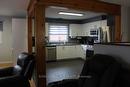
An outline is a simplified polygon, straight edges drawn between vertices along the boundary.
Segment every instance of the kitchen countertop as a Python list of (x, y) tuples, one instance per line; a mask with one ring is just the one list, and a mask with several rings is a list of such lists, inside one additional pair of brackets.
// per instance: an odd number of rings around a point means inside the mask
[(46, 47), (50, 47), (63, 46), (69, 46), (78, 45), (89, 46), (93, 46), (91, 45), (84, 44), (76, 43), (68, 43), (64, 44), (47, 44)]
[(67, 46), (78, 45), (82, 45), (78, 43), (66, 43), (64, 44), (49, 44), (45, 45), (48, 47), (61, 46)]

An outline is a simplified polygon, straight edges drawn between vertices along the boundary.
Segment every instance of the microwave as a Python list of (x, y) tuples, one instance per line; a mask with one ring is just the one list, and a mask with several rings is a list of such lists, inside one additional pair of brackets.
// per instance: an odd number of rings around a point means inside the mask
[(95, 43), (100, 42), (100, 29), (91, 29), (90, 32), (90, 36), (93, 37)]
[(90, 31), (90, 35), (93, 36), (98, 36), (98, 29), (94, 29), (96, 30), (93, 29), (91, 30)]

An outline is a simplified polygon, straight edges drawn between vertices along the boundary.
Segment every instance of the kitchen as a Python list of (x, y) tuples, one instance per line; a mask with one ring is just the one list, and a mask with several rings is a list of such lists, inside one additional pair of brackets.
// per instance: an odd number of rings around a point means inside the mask
[[(57, 13), (61, 11), (61, 9), (66, 11), (66, 8), (58, 7), (51, 6), (51, 7), (46, 8), (46, 31), (45, 36), (47, 45), (46, 50), (47, 55), (46, 60), (49, 61), (54, 61), (58, 60), (67, 59), (79, 58), (86, 59), (86, 49), (89, 47), (89, 49), (92, 49), (92, 46), (88, 46), (87, 45), (93, 38), (94, 40), (94, 42), (97, 43), (101, 42), (100, 39), (101, 38), (99, 34), (100, 28), (107, 27), (107, 20), (104, 13), (103, 13), (85, 12), (67, 9), (68, 12), (71, 12), (82, 13), (86, 16), (82, 17), (70, 16), (71, 17), (64, 15), (57, 15)], [(57, 29), (58, 30), (55, 29), (62, 26), (62, 29), (59, 28), (59, 30)], [(60, 35), (62, 35), (66, 36), (62, 38), (62, 36), (60, 38)], [(58, 36), (59, 33), (59, 37)]]
[[(45, 25), (46, 29), (45, 35), (46, 43), (46, 58), (47, 64), (46, 62), (47, 74), (47, 83), (64, 79), (72, 78), (76, 78), (79, 74), (86, 59), (93, 54), (93, 43), (108, 42), (112, 41), (112, 38), (114, 37), (109, 37), (111, 33), (111, 36), (115, 36), (109, 31), (109, 27), (112, 27), (108, 25), (111, 17), (104, 13), (100, 13), (85, 11), (79, 11), (62, 7), (59, 7), (51, 6), (47, 8), (46, 9), (46, 21)], [(60, 12), (68, 12), (72, 14), (72, 13), (83, 14), (83, 16), (72, 16), (57, 14)], [(89, 53), (87, 52), (88, 50), (89, 52)]]

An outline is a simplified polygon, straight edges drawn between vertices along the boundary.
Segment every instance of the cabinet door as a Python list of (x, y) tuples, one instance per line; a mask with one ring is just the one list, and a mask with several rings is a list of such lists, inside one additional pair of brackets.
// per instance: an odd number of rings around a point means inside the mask
[(69, 50), (68, 46), (62, 46), (62, 54), (63, 52), (62, 57), (64, 59), (68, 59), (69, 57), (69, 55), (68, 48)]
[(66, 50), (67, 56), (66, 58), (75, 58), (75, 46), (66, 46)]
[(81, 24), (70, 24), (70, 34), (68, 35), (73, 36), (81, 36), (81, 32), (82, 31), (81, 27), (82, 29)]
[(78, 49), (76, 44), (75, 46), (74, 44), (73, 49), (73, 58), (77, 58), (78, 57), (77, 52)]
[(67, 50), (68, 54), (68, 58), (76, 58), (80, 56), (77, 54), (78, 52), (77, 53), (78, 49), (77, 45), (72, 45), (74, 46), (68, 46), (68, 50), (67, 48), (68, 52)]
[(77, 57), (76, 56), (76, 52), (77, 54), (75, 46), (57, 46), (57, 50), (56, 48), (57, 52), (56, 51), (57, 55), (57, 59), (69, 59)]
[(80, 58), (85, 59), (86, 55), (86, 53), (83, 49), (81, 45), (78, 45), (76, 46), (77, 50), (77, 57), (82, 57)]
[(63, 51), (62, 46), (56, 46), (56, 53), (57, 61), (59, 59), (63, 59)]
[(68, 56), (69, 51), (68, 53), (68, 47), (66, 46), (57, 46), (56, 49), (57, 47), (56, 51), (57, 55), (57, 59), (60, 59), (58, 60), (62, 59), (66, 59), (70, 56)]
[(57, 59), (70, 59), (80, 57), (84, 59), (85, 59), (85, 52), (82, 48), (81, 45), (75, 45), (71, 46), (57, 46), (56, 50), (58, 51), (56, 51), (57, 55)]
[(66, 46), (64, 46), (62, 47), (63, 51), (62, 49), (63, 55), (62, 54), (63, 58), (63, 59), (67, 59), (68, 57), (68, 51), (67, 53), (68, 47)]

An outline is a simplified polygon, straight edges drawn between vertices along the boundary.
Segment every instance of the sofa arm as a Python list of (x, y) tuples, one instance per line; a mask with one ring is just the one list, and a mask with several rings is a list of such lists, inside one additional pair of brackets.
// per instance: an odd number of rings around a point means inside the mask
[(79, 87), (78, 82), (80, 81), (77, 79), (66, 79), (64, 80), (55, 82), (49, 83), (47, 87)]
[(0, 78), (0, 87), (30, 87), (30, 84), (28, 80), (21, 76), (15, 75), (17, 76), (4, 77)]
[(13, 67), (8, 67), (6, 68), (1, 68), (0, 71), (0, 77), (11, 76), (13, 71)]

